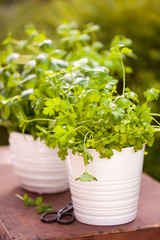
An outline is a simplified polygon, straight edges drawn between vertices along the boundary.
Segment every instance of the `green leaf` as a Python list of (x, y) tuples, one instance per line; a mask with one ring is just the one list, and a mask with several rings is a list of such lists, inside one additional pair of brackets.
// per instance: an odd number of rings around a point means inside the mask
[(148, 90), (144, 92), (144, 95), (147, 100), (148, 101), (152, 101), (157, 100), (159, 96), (160, 90), (153, 88), (149, 89)]
[(37, 31), (34, 25), (30, 24), (29, 24), (25, 26), (25, 31), (28, 35), (32, 35), (33, 33)]
[(68, 67), (69, 63), (66, 61), (59, 59), (53, 59), (52, 57), (51, 62), (51, 69), (54, 70), (58, 71), (59, 69), (56, 68), (65, 69)]
[(67, 52), (65, 50), (59, 49), (57, 49), (53, 51), (49, 54), (53, 57), (56, 58), (61, 58), (66, 55)]
[(61, 108), (67, 109), (69, 105), (68, 106), (68, 102), (64, 100), (60, 100), (60, 98), (59, 97), (55, 97), (57, 98), (49, 99), (45, 102), (45, 106), (47, 107), (44, 107), (43, 114), (51, 116), (54, 116), (55, 112), (59, 112)]
[(50, 116), (54, 116), (55, 114), (55, 102), (54, 104), (53, 100), (50, 99), (45, 102), (45, 106), (43, 110), (43, 114)]
[(48, 39), (46, 40), (45, 40), (39, 44), (40, 50), (45, 53), (49, 53), (53, 51), (54, 47), (52, 40)]
[(35, 209), (38, 209), (37, 214), (45, 213), (46, 212), (53, 211), (53, 207), (52, 206), (47, 204), (44, 204), (40, 206)]
[(58, 151), (58, 156), (62, 161), (66, 160), (66, 157), (68, 154), (67, 150), (62, 150), (64, 149)]
[(112, 102), (109, 100), (111, 99), (107, 100), (102, 100), (102, 104), (107, 108), (113, 110), (111, 109), (115, 108), (116, 105)]
[(105, 154), (108, 159), (112, 158), (110, 157), (113, 156), (113, 151), (110, 149), (105, 149)]
[(122, 49), (121, 53), (128, 54), (128, 53), (132, 53), (132, 50), (126, 47), (122, 48)]
[(100, 26), (98, 25), (96, 25), (92, 23), (87, 23), (89, 24), (85, 24), (84, 27), (84, 32), (88, 33), (95, 32), (99, 31), (100, 30)]
[(36, 65), (38, 68), (42, 68), (44, 70), (48, 70), (49, 64), (47, 59), (45, 55), (43, 54), (41, 54), (37, 56)]
[(97, 181), (97, 179), (92, 175), (91, 175), (87, 172), (84, 173), (79, 177), (75, 179), (76, 181), (79, 180), (82, 182), (88, 182), (93, 181)]
[(11, 108), (14, 114), (17, 118), (26, 119), (26, 114), (25, 116), (24, 110), (22, 106), (19, 102), (15, 101), (11, 102)]
[(136, 102), (139, 103), (138, 95), (134, 92), (129, 90), (131, 89), (127, 88), (125, 90), (125, 96), (129, 99), (131, 99)]
[(110, 49), (110, 58), (114, 58), (112, 59), (119, 57), (120, 55), (120, 50), (125, 46), (122, 44), (118, 44), (116, 45)]
[(63, 135), (67, 133), (67, 131), (65, 129), (58, 125), (56, 125), (53, 130), (54, 132), (54, 137), (58, 138), (63, 136)]
[(68, 134), (66, 134), (60, 137), (59, 138), (59, 146), (66, 146), (68, 142), (67, 143), (68, 138)]
[(85, 151), (84, 151), (82, 155), (84, 159), (84, 162), (85, 166), (89, 164), (90, 162), (88, 161), (93, 161), (93, 158), (89, 152)]
[(119, 108), (126, 109), (130, 107), (132, 103), (130, 103), (132, 102), (127, 99), (122, 97), (120, 99), (119, 97), (117, 101), (116, 102), (116, 103)]
[(126, 134), (121, 134), (121, 142), (119, 143), (124, 144), (125, 144), (127, 140), (127, 138)]
[(17, 53), (14, 53), (10, 54), (7, 58), (7, 63), (10, 63), (15, 61), (19, 58), (19, 54)]
[(29, 98), (31, 94), (33, 97), (32, 93), (33, 95), (33, 88), (31, 88), (26, 90), (25, 90), (21, 92), (21, 97), (23, 98), (27, 98), (28, 100), (28, 96)]
[(101, 66), (93, 68), (88, 67), (84, 67), (84, 70), (87, 72), (92, 72), (101, 73), (105, 73), (109, 71), (109, 69), (105, 67)]
[(10, 33), (8, 33), (8, 35), (6, 39), (2, 42), (2, 45), (6, 45), (11, 42), (12, 38), (12, 34)]
[(43, 200), (42, 197), (37, 197), (35, 201), (35, 203), (38, 207), (39, 206), (41, 205)]
[(29, 195), (25, 194), (24, 194), (23, 198), (24, 198), (23, 202), (24, 200), (24, 205), (29, 206), (35, 206), (35, 203), (33, 199), (27, 196)]
[(131, 46), (132, 44), (132, 40), (128, 38), (124, 37), (126, 36), (120, 35), (115, 35), (113, 39), (112, 38), (111, 46), (113, 47), (118, 44), (123, 44), (125, 46)]
[(38, 81), (37, 78), (36, 74), (32, 74), (30, 75), (29, 75), (18, 84), (21, 85), (22, 85), (26, 88), (33, 89), (36, 85)]
[(101, 98), (101, 96), (98, 90), (94, 89), (92, 90), (88, 90), (87, 97), (87, 98), (89, 101), (90, 102), (99, 102)]
[(1, 113), (4, 119), (8, 119), (10, 115), (11, 111), (10, 112), (10, 107), (7, 105), (3, 105), (2, 110), (1, 108)]
[(41, 113), (41, 112), (44, 107), (44, 101), (42, 97), (40, 97), (36, 102), (34, 109), (35, 114), (37, 115)]
[(114, 117), (116, 120), (121, 119), (123, 119), (125, 112), (124, 110), (120, 108), (117, 108), (113, 110), (112, 113)]
[(79, 41), (86, 42), (90, 41), (91, 38), (90, 37), (88, 34), (81, 34), (78, 38)]
[(62, 111), (68, 109), (70, 105), (68, 101), (64, 100), (61, 100), (59, 104), (60, 109), (62, 109)]

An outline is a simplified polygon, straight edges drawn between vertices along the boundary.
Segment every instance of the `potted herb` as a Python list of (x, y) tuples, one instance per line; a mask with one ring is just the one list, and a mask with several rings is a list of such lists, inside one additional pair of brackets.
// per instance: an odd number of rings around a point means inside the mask
[[(56, 105), (52, 103), (57, 99), (49, 99), (45, 101), (45, 106), (42, 111), (46, 116), (50, 116), (50, 120), (55, 119), (54, 127), (49, 130), (45, 127), (45, 132), (41, 131), (41, 137), (47, 145), (54, 148), (58, 146), (59, 150), (58, 154), (63, 161), (69, 153), (67, 158), (69, 181), (75, 215), (77, 220), (84, 223), (98, 225), (112, 225), (126, 223), (135, 219), (137, 211), (138, 198), (139, 194), (145, 145), (153, 146), (155, 132), (160, 131), (159, 124), (154, 117), (160, 115), (152, 113), (147, 103), (158, 99), (160, 91), (154, 88), (148, 90), (144, 92), (145, 102), (140, 105), (138, 95), (126, 87), (125, 72), (125, 67), (123, 61), (123, 56), (131, 53), (131, 49), (119, 44), (111, 48), (110, 53), (110, 58), (119, 58), (121, 63), (123, 75), (123, 86), (121, 95), (117, 93), (117, 81), (108, 74), (108, 69), (102, 66), (81, 60), (74, 62), (66, 70), (66, 79), (69, 75), (73, 81), (73, 86), (68, 89), (66, 101), (68, 108), (60, 107), (60, 100)], [(57, 116), (53, 115), (54, 111), (57, 111)], [(156, 125), (150, 123), (155, 121)], [(82, 76), (80, 81), (78, 76)]]
[[(42, 117), (38, 109), (43, 108), (44, 104), (40, 95), (51, 98), (54, 93), (53, 82), (48, 80), (46, 71), (51, 70), (58, 74), (58, 71), (67, 67), (68, 63), (58, 58), (63, 56), (66, 52), (54, 48), (52, 41), (45, 39), (44, 34), (40, 33), (32, 26), (28, 26), (26, 30), (29, 36), (28, 40), (19, 41), (12, 39), (10, 35), (3, 43), (6, 47), (5, 52), (4, 50), (0, 71), (0, 125), (5, 126), (10, 134), (9, 140), (12, 160), (13, 160), (14, 171), (18, 177), (21, 186), (27, 190), (40, 193), (52, 193), (64, 191), (68, 189), (68, 182), (66, 168), (66, 164), (60, 161), (57, 155), (57, 150), (50, 149), (41, 142), (37, 135), (39, 129), (35, 126), (38, 125), (39, 127), (46, 126), (50, 128), (50, 122), (41, 119)], [(20, 119), (33, 119), (37, 118), (37, 121), (33, 122), (27, 128), (26, 126), (25, 138), (21, 132)], [(30, 96), (35, 93), (34, 103)], [(36, 96), (39, 96), (39, 100), (36, 102)]]
[[(73, 61), (77, 64), (90, 61), (90, 66), (96, 65), (103, 62), (104, 66), (107, 54), (99, 51), (102, 47), (102, 43), (96, 41), (95, 33), (100, 27), (92, 24), (87, 24), (81, 32), (76, 25), (72, 23), (68, 24), (63, 24), (59, 26), (58, 31), (62, 38), (59, 40), (61, 49), (56, 49), (51, 40), (46, 39), (45, 34), (36, 30), (31, 24), (26, 27), (27, 39), (19, 41), (13, 38), (9, 34), (7, 39), (1, 44), (6, 48), (1, 53), (1, 67), (0, 112), (1, 126), (6, 126), (10, 134), (9, 141), (16, 174), (18, 175), (22, 187), (31, 191), (45, 192), (62, 191), (58, 188), (56, 191), (51, 187), (45, 188), (44, 179), (48, 184), (55, 181), (53, 175), (57, 178), (56, 175), (60, 176), (59, 171), (63, 174), (63, 181), (58, 183), (62, 186), (62, 190), (67, 188), (68, 184), (66, 178), (64, 163), (58, 162), (57, 151), (46, 148), (43, 143), (40, 143), (38, 136), (42, 137), (42, 133), (45, 134), (45, 129), (51, 130), (55, 123), (53, 120), (49, 120), (43, 112), (43, 108), (47, 99), (59, 97), (55, 102), (59, 101), (61, 105), (60, 108), (68, 107), (68, 104), (64, 100), (69, 92), (72, 94), (72, 83), (73, 76), (69, 73), (62, 71), (68, 67), (69, 62)], [(79, 73), (76, 78), (80, 85), (85, 85), (83, 74)], [(25, 126), (25, 140), (21, 133), (23, 122), (31, 124)], [(53, 164), (52, 157), (57, 161), (57, 168), (50, 165)], [(58, 113), (54, 112), (50, 109), (54, 119)], [(37, 174), (41, 177), (37, 180)], [(111, 64), (112, 60), (106, 62)], [(114, 62), (113, 66), (117, 66)], [(65, 150), (68, 148), (63, 146)], [(44, 168), (47, 171), (44, 173)], [(24, 162), (22, 164), (22, 157)]]

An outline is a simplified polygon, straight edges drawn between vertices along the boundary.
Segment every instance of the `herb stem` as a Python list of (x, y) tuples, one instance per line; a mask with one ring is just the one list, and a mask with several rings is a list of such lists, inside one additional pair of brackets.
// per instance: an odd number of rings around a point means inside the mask
[(152, 117), (152, 118), (160, 127), (160, 124), (156, 119)]
[(87, 127), (83, 126), (80, 126), (74, 129), (75, 131), (81, 128), (85, 128), (86, 129), (90, 132), (91, 132)]
[(97, 143), (107, 139), (108, 138), (103, 138), (99, 140), (94, 142), (95, 143)]
[[(29, 50), (36, 54), (39, 54), (39, 51), (34, 47), (30, 44), (29, 44), (26, 46), (28, 49)], [(14, 39), (13, 40), (12, 38), (11, 43), (16, 44), (20, 43), (19, 42), (18, 40)]]
[(15, 194), (16, 197), (23, 201), (24, 201), (24, 198), (18, 194)]
[(78, 125), (84, 123), (88, 122), (92, 122), (92, 120), (85, 120), (77, 123)]
[(57, 121), (53, 119), (41, 118), (35, 118), (30, 120), (25, 120), (24, 119), (25, 123), (22, 130), (22, 131), (24, 135), (26, 127), (30, 122), (39, 121)]
[(154, 130), (156, 131), (154, 132), (160, 132), (160, 128), (158, 128)]
[(156, 113), (151, 113), (152, 116), (159, 116), (160, 118), (160, 114)]
[(36, 118), (29, 120), (25, 120), (27, 123), (35, 121), (40, 121), (38, 120), (43, 121), (55, 121), (57, 120), (46, 118)]
[(87, 135), (91, 132), (89, 131), (88, 131), (85, 136), (84, 139), (84, 148), (86, 152), (86, 145), (85, 147)]
[(122, 96), (124, 96), (125, 90), (125, 80), (126, 82), (125, 77), (125, 68), (122, 58), (120, 51), (118, 50), (119, 55), (122, 67), (123, 77), (123, 87)]

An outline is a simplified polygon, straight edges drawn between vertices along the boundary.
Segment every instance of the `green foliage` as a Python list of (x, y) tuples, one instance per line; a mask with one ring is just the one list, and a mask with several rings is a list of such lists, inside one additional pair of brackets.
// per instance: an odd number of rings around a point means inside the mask
[(24, 194), (23, 197), (17, 194), (16, 193), (16, 197), (23, 201), (24, 205), (27, 206), (36, 206), (37, 214), (39, 214), (50, 211), (53, 211), (53, 207), (52, 206), (47, 204), (43, 204), (43, 198), (41, 197), (37, 197), (35, 200), (29, 197), (28, 198), (28, 194)]
[[(42, 120), (46, 118), (44, 115), (56, 117), (61, 108), (62, 109), (67, 110), (69, 106), (68, 95), (73, 93), (73, 88), (75, 93), (79, 94), (81, 90), (79, 87), (74, 88), (73, 78), (78, 85), (83, 86), (86, 82), (85, 76), (81, 71), (73, 73), (77, 75), (73, 77), (72, 73), (72, 68), (77, 69), (84, 65), (83, 71), (86, 73), (95, 75), (100, 74), (102, 75), (109, 71), (107, 67), (109, 61), (111, 64), (112, 60), (107, 51), (102, 51), (94, 45), (98, 42), (92, 39), (92, 34), (98, 31), (99, 27), (93, 24), (88, 24), (83, 27), (82, 30), (78, 29), (76, 23), (74, 22), (67, 24), (63, 24), (59, 26), (58, 31), (61, 36), (59, 49), (55, 48), (52, 40), (46, 38), (44, 33), (39, 31), (32, 25), (28, 25), (24, 28), (27, 35), (26, 40), (16, 40), (9, 34), (6, 40), (2, 43), (5, 48), (4, 49), (0, 70), (0, 125), (7, 127), (8, 131), (20, 131), (25, 122), (30, 122), (29, 127), (27, 123), (24, 128), (27, 133), (32, 134), (36, 138), (40, 127), (48, 127), (49, 123), (45, 120)], [(118, 81), (111, 78), (108, 80), (107, 85), (108, 91)], [(65, 121), (69, 121), (71, 126), (73, 123), (72, 118), (68, 115), (65, 115)], [(92, 98), (95, 92), (90, 93), (90, 98)], [(33, 119), (37, 119), (37, 121), (29, 121)], [(63, 117), (59, 116), (58, 121)], [(101, 96), (97, 94), (97, 99)], [(64, 141), (68, 137), (64, 137), (63, 142)], [(40, 126), (37, 129), (36, 125)]]
[[(91, 148), (96, 150), (99, 154), (101, 158), (110, 158), (113, 154), (113, 149), (120, 151), (126, 147), (134, 147), (135, 151), (142, 149), (144, 144), (153, 145), (155, 131), (160, 131), (159, 122), (157, 126), (152, 126), (151, 123), (154, 119), (150, 109), (147, 105), (148, 101), (154, 100), (158, 98), (160, 91), (154, 88), (147, 90), (144, 94), (147, 99), (147, 101), (140, 105), (138, 100), (138, 96), (128, 88), (125, 88), (125, 69), (122, 58), (122, 55), (131, 53), (131, 50), (122, 45), (115, 45), (111, 50), (110, 58), (118, 58), (122, 65), (123, 77), (123, 89), (122, 94), (117, 94), (117, 81), (110, 77), (107, 69), (94, 62), (86, 61), (82, 64), (79, 60), (79, 67), (73, 60), (71, 67), (69, 67), (63, 72), (67, 78), (71, 75), (72, 85), (67, 91), (69, 97), (65, 100), (66, 104), (59, 107), (61, 100), (60, 93), (58, 98), (47, 100), (43, 109), (43, 113), (52, 117), (55, 117), (55, 123), (53, 129), (48, 130), (40, 136), (45, 140), (47, 145), (51, 147), (55, 147), (55, 142), (59, 149), (59, 157), (63, 160), (66, 158), (68, 149), (71, 149), (73, 154), (77, 154), (83, 157), (86, 167), (93, 159), (87, 149)], [(91, 181), (96, 179), (86, 171), (83, 175), (76, 179), (83, 181)], [(81, 85), (77, 80), (77, 76), (81, 76), (85, 84)], [(70, 114), (72, 117), (72, 122), (67, 118)]]
[[(93, 36), (98, 30), (97, 25), (90, 24), (86, 25), (81, 29), (77, 29), (75, 23), (68, 24), (64, 23), (59, 27), (58, 31), (61, 37), (58, 48), (59, 49), (55, 49), (53, 42), (45, 38), (45, 34), (38, 32), (31, 24), (25, 29), (28, 36), (25, 45), (9, 36), (9, 40), (5, 41), (6, 48), (11, 45), (13, 53), (7, 57), (5, 63), (2, 61), (1, 67), (0, 112), (1, 125), (7, 127), (9, 131), (18, 130), (22, 130), (31, 133), (35, 138), (39, 136), (50, 147), (54, 148), (58, 146), (59, 150), (58, 155), (64, 161), (70, 148), (74, 154), (82, 156), (86, 167), (94, 159), (86, 149), (91, 148), (96, 150), (101, 158), (111, 158), (114, 149), (121, 152), (122, 148), (134, 146), (135, 151), (141, 150), (144, 144), (152, 146), (154, 139), (154, 133), (160, 131), (159, 123), (153, 116), (148, 105), (149, 101), (157, 100), (159, 95), (160, 91), (154, 88), (147, 90), (144, 94), (147, 102), (139, 104), (138, 95), (126, 87), (126, 74), (127, 68), (124, 64), (124, 60), (128, 57), (133, 57), (134, 55), (129, 47), (131, 41), (124, 37), (115, 37), (112, 42), (110, 51), (103, 49), (101, 44), (95, 40)], [(91, 181), (96, 179), (86, 171), (83, 175), (77, 178), (82, 181)], [(114, 78), (115, 75), (123, 77), (122, 93), (117, 92), (117, 86), (118, 80)], [(18, 53), (15, 53), (14, 48), (21, 46)], [(159, 125), (153, 126), (150, 124), (153, 120)], [(23, 49), (23, 55), (20, 53)]]
[(27, 196), (29, 195), (25, 194), (23, 196), (23, 201), (25, 206), (35, 206), (36, 204), (34, 200), (31, 198)]
[(157, 100), (159, 96), (160, 90), (159, 90), (152, 88), (144, 92), (144, 96), (146, 97), (147, 101), (152, 101)]
[[(33, 25), (28, 25), (25, 29), (28, 36), (25, 41), (25, 44), (22, 44), (22, 40), (19, 41), (14, 39), (10, 35), (3, 43), (5, 50), (3, 53), (4, 58), (1, 59), (0, 68), (0, 125), (6, 127), (9, 132), (14, 131), (21, 131), (21, 127), (26, 120), (28, 121), (33, 118), (39, 119), (45, 114), (41, 111), (45, 105), (46, 100), (49, 97), (57, 98), (56, 93), (60, 91), (60, 83), (57, 82), (58, 77), (57, 76), (58, 72), (67, 68), (68, 62), (63, 60), (65, 51), (60, 49), (54, 49), (54, 46), (51, 40), (45, 39), (45, 34), (37, 31)], [(26, 132), (32, 134), (35, 138), (37, 137), (36, 132), (40, 131), (36, 128), (36, 124), (48, 127), (48, 122), (44, 120), (36, 121), (31, 121), (29, 128), (26, 124)], [(61, 100), (59, 108), (60, 107), (65, 105), (65, 100)], [(46, 99), (41, 97), (45, 95)], [(10, 48), (9, 54), (8, 52), (8, 48)], [(66, 87), (64, 83), (64, 87)]]
[(97, 181), (97, 179), (93, 176), (89, 174), (86, 172), (84, 173), (80, 176), (80, 177), (76, 179), (76, 181), (79, 180), (82, 182), (88, 182), (93, 181)]

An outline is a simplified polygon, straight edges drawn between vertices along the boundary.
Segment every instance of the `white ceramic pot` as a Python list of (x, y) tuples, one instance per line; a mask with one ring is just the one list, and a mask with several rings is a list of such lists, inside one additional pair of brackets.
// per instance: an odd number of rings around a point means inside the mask
[(15, 132), (11, 132), (9, 138), (11, 157), (13, 163), (14, 171), (18, 178), (21, 187), (26, 190), (33, 192), (36, 192), (40, 194), (45, 193), (57, 193), (62, 192), (67, 190), (69, 186), (68, 181), (67, 173), (66, 162), (62, 162), (58, 157), (57, 153), (57, 149), (51, 149), (47, 147), (44, 143), (40, 142), (39, 138), (35, 141), (32, 136), (33, 135), (25, 134), (25, 139), (22, 133)]
[(131, 221), (135, 219), (136, 217), (139, 194), (144, 155), (144, 148), (136, 152), (131, 146), (130, 148), (124, 148), (122, 152), (114, 151), (114, 155), (109, 159), (105, 158), (103, 159), (99, 158), (99, 154), (93, 149), (88, 150), (93, 157), (93, 161), (87, 167), (88, 173), (96, 177), (98, 181), (86, 182), (75, 181), (75, 179), (84, 173), (85, 169), (82, 157), (73, 154), (69, 151), (69, 157), (67, 160), (68, 171), (69, 181), (71, 193), (75, 216), (77, 220), (83, 223), (95, 225), (102, 225), (102, 226), (123, 224)]

